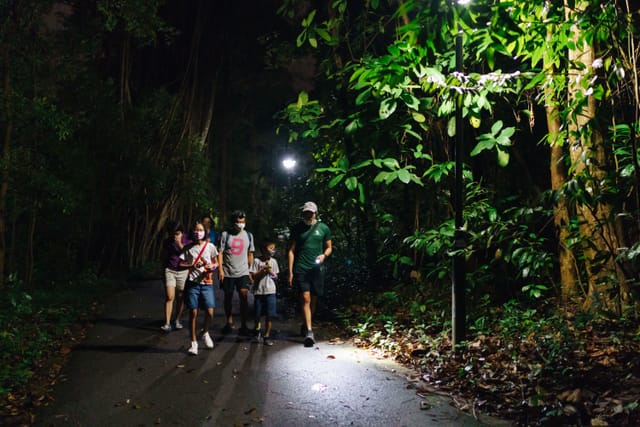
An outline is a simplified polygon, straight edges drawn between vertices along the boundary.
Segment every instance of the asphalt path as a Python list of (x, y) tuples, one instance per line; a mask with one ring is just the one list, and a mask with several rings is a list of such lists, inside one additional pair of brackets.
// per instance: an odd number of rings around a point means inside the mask
[(371, 353), (336, 338), (335, 331), (327, 327), (314, 328), (317, 342), (313, 348), (305, 348), (299, 335), (299, 320), (282, 315), (274, 324), (275, 346), (269, 347), (251, 342), (251, 338), (238, 336), (236, 331), (224, 337), (220, 331), (224, 323), (221, 292), (216, 290), (217, 309), (211, 331), (215, 344), (214, 350), (206, 349), (201, 341), (198, 356), (188, 356), (189, 334), (187, 329), (165, 333), (161, 331), (164, 296), (161, 281), (149, 281), (133, 284), (130, 290), (114, 296), (103, 315), (88, 332), (86, 339), (74, 348), (69, 361), (53, 393), (54, 401), (36, 413), (36, 426), (381, 426), (473, 426), (502, 424), (488, 418), (477, 419), (456, 409), (447, 398), (439, 395), (420, 396), (407, 378), (410, 372), (394, 362), (378, 358)]

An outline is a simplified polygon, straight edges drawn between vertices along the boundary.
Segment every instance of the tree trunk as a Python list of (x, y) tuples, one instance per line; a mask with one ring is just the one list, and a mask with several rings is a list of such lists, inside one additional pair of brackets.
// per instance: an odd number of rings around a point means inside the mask
[[(578, 295), (579, 274), (576, 268), (577, 264), (572, 250), (567, 246), (570, 232), (568, 227), (570, 217), (568, 204), (566, 198), (560, 194), (563, 186), (567, 181), (567, 171), (565, 161), (565, 152), (562, 142), (559, 138), (561, 127), (560, 113), (557, 99), (552, 85), (546, 85), (545, 90), (545, 105), (548, 133), (551, 137), (550, 144), (550, 170), (552, 191), (560, 196), (554, 210), (554, 221), (558, 243), (559, 267), (562, 303), (566, 305), (570, 300)], [(545, 55), (544, 62), (544, 68), (548, 73), (550, 79), (555, 73), (552, 61)], [(551, 37), (550, 31), (547, 37)]]
[[(2, 156), (4, 165), (8, 165), (9, 161), (13, 123), (11, 111), (10, 91), (9, 44), (5, 41), (2, 46), (3, 72), (3, 95), (5, 102), (5, 127)], [(8, 190), (9, 189), (8, 178), (8, 168), (5, 166), (1, 168), (0, 197), (0, 292), (4, 289), (5, 266), (6, 250), (6, 243), (7, 239), (6, 234), (7, 227), (6, 226), (7, 214), (6, 210)]]
[[(613, 209), (609, 204), (594, 202), (594, 204), (580, 203), (576, 206), (581, 235), (585, 241), (583, 247), (588, 283), (587, 297), (584, 303), (584, 308), (589, 308), (598, 301), (600, 308), (606, 308), (620, 313), (619, 301), (626, 298), (627, 291), (624, 287), (624, 277), (617, 267), (614, 257), (619, 246), (613, 223)], [(582, 98), (587, 97), (587, 103), (572, 112), (568, 128), (571, 159), (573, 176), (587, 175), (589, 182), (598, 183), (606, 181), (605, 171), (610, 162), (610, 158), (604, 145), (602, 136), (595, 122), (597, 107), (595, 99), (587, 94), (579, 83), (582, 78), (589, 78), (584, 75), (590, 72), (595, 55), (593, 47), (581, 41), (579, 29), (576, 25), (573, 32), (576, 44), (575, 49), (569, 49), (569, 103), (574, 104)], [(577, 22), (576, 17), (584, 11), (588, 3), (583, 1), (577, 3), (572, 11), (565, 2), (565, 8), (569, 22)], [(622, 298), (612, 298), (611, 285), (616, 286)], [(577, 62), (584, 65), (583, 69), (572, 68)]]

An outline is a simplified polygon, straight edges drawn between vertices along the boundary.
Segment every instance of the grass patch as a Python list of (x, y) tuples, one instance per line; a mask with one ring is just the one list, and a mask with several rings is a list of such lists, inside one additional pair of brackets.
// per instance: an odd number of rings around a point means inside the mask
[[(74, 280), (29, 290), (25, 289), (20, 282), (9, 281), (5, 290), (5, 298), (0, 301), (0, 419), (29, 423), (32, 410), (47, 399), (50, 389), (72, 346), (83, 338), (85, 329), (101, 310), (106, 297), (120, 289), (120, 282), (100, 278), (91, 272), (85, 272)], [(25, 419), (13, 420), (14, 417), (28, 417)]]

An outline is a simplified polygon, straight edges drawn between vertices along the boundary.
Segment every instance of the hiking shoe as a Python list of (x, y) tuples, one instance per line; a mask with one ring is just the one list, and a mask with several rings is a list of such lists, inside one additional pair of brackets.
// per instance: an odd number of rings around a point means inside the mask
[(192, 341), (191, 346), (188, 351), (189, 354), (192, 355), (197, 355), (198, 353), (198, 345), (197, 341)]
[(274, 341), (269, 337), (264, 337), (264, 345), (267, 346), (272, 346), (274, 345)]
[(242, 326), (239, 330), (238, 333), (239, 335), (246, 336), (250, 335), (250, 331), (246, 326)]
[(313, 332), (309, 330), (306, 335), (305, 339), (304, 340), (304, 346), (307, 347), (312, 347), (315, 343)]
[(307, 328), (305, 324), (301, 324), (300, 329), (300, 336), (305, 337), (306, 337), (307, 333)]
[(228, 323), (226, 323), (224, 327), (222, 329), (222, 333), (226, 335), (231, 333), (232, 331), (232, 325)]
[(202, 336), (202, 338), (207, 348), (212, 349), (214, 346), (213, 340), (211, 338), (208, 332), (205, 332)]
[(162, 326), (161, 325), (161, 330), (165, 332), (169, 332), (173, 329), (172, 328), (170, 324), (166, 324)]
[(259, 344), (263, 343), (263, 338), (260, 332), (258, 331), (257, 335), (254, 337), (252, 341), (255, 343)]
[(183, 325), (180, 321), (181, 320), (176, 320), (175, 323), (175, 329), (183, 329), (184, 326)]

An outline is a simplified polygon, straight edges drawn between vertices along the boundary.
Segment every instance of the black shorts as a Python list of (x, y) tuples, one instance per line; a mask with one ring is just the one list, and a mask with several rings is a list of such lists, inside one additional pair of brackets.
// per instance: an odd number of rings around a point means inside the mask
[(311, 269), (306, 271), (294, 272), (293, 282), (294, 288), (300, 292), (310, 292), (312, 296), (322, 297), (324, 294), (324, 282), (325, 270), (323, 266)]
[(249, 281), (249, 276), (242, 276), (235, 278), (225, 277), (221, 284), (221, 289), (226, 293), (233, 293), (234, 289), (240, 292), (241, 289), (249, 289), (250, 279)]

